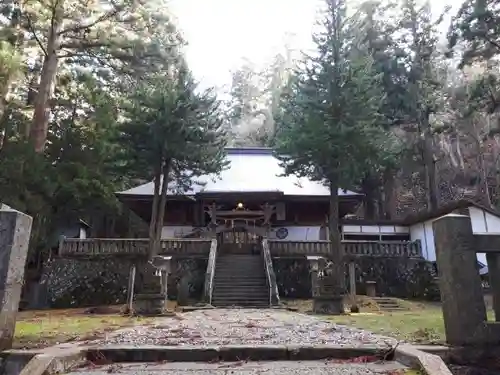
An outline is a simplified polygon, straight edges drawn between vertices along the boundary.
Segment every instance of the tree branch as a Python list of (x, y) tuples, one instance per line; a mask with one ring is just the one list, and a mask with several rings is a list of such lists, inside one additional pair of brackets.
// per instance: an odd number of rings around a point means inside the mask
[(33, 34), (34, 38), (41, 49), (45, 57), (48, 57), (48, 54), (45, 48), (38, 37), (36, 33), (36, 31), (31, 20), (31, 19), (27, 12), (26, 14), (26, 18), (28, 22), (28, 27), (32, 34)]
[(500, 51), (500, 44), (497, 42), (493, 40), (485, 34), (484, 37), (484, 38), (487, 42), (491, 44), (495, 47)]
[(78, 24), (70, 26), (67, 28), (59, 32), (59, 36), (68, 33), (76, 33), (80, 31), (92, 28), (94, 26), (111, 18), (118, 14), (121, 11), (125, 9), (125, 8), (124, 4), (120, 6), (115, 6), (115, 7), (112, 11), (105, 13), (99, 17), (95, 20), (89, 23), (81, 25)]

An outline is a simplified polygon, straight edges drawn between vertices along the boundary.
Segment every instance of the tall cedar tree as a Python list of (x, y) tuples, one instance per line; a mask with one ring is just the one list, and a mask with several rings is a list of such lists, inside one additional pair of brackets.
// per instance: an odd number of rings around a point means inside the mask
[(219, 103), (211, 90), (196, 92), (197, 85), (189, 71), (182, 66), (172, 77), (156, 77), (141, 83), (137, 89), (131, 96), (129, 104), (126, 109), (127, 120), (121, 127), (121, 140), (125, 146), (123, 167), (137, 178), (154, 178), (154, 193), (149, 233), (150, 241), (149, 255), (150, 259), (157, 254), (164, 220), (168, 192), (184, 192), (197, 183), (196, 178), (202, 175), (220, 172), (226, 165), (224, 149), (226, 140), (222, 119), (219, 113)]
[[(473, 105), (469, 110), (469, 115), (479, 110), (483, 110), (491, 114), (500, 112), (500, 84), (498, 74), (497, 58), (500, 53), (500, 0), (468, 0), (463, 3), (451, 24), (448, 35), (450, 54), (456, 49), (461, 48), (460, 67), (477, 63), (485, 63), (486, 72), (472, 85), (471, 100)], [(500, 126), (492, 132), (497, 135), (500, 131)]]
[(399, 30), (398, 18), (394, 16), (394, 9), (398, 8), (398, 2), (390, 0), (383, 3), (371, 1), (363, 2), (354, 16), (353, 21), (357, 23), (358, 47), (373, 59), (373, 67), (380, 75), (380, 83), (386, 98), (382, 107), (379, 126), (386, 132), (387, 137), (382, 138), (385, 144), (381, 145), (384, 151), (380, 160), (371, 158), (372, 166), (366, 172), (359, 186), (361, 191), (364, 195), (364, 211), (365, 217), (371, 219), (391, 219), (396, 212), (395, 185), (396, 177), (404, 156), (403, 142), (395, 135), (394, 128), (399, 126), (405, 118), (405, 101), (407, 97), (407, 73), (405, 61), (398, 47), (397, 41), (394, 36), (395, 30)]
[(500, 0), (465, 0), (456, 14), (453, 18), (448, 35), (450, 54), (456, 46), (461, 45), (463, 52), (461, 58), (461, 66), (467, 65), (476, 61), (487, 60), (500, 54)]
[[(37, 51), (42, 61), (37, 84), (29, 103), (33, 105), (32, 122), (25, 128), (25, 137), (30, 139), (36, 152), (43, 153), (46, 145), (51, 117), (51, 101), (58, 83), (59, 72), (74, 64), (82, 65), (104, 74), (119, 73), (122, 77), (132, 70), (150, 71), (160, 68), (177, 55), (177, 50), (182, 41), (161, 1), (150, 2), (126, 0), (89, 2), (85, 0), (33, 1), (22, 2), (7, 0), (5, 4), (0, 1), (0, 28), (6, 22), (7, 38), (10, 48), (18, 52), (25, 50), (30, 55), (22, 55), (24, 62), (28, 66), (33, 65), (33, 52)], [(1, 83), (0, 94), (4, 99), (8, 92)], [(12, 82), (12, 73), (7, 78)]]
[(329, 256), (334, 266), (335, 282), (340, 292), (344, 291), (345, 277), (342, 262), (343, 258), (339, 229), (339, 187), (351, 187), (362, 175), (368, 160), (373, 157), (378, 157), (378, 129), (375, 125), (378, 121), (380, 107), (384, 99), (379, 82), (379, 78), (374, 71), (371, 58), (356, 49), (355, 33), (346, 14), (345, 2), (341, 0), (328, 0), (321, 32), (312, 36), (318, 52), (314, 57), (306, 57), (302, 68), (297, 71), (291, 81), (288, 92), (283, 98), (281, 115), (277, 119), (280, 123), (276, 144), (277, 154), (285, 168), (285, 173), (303, 176), (326, 183), (330, 190), (329, 235), (330, 243)]

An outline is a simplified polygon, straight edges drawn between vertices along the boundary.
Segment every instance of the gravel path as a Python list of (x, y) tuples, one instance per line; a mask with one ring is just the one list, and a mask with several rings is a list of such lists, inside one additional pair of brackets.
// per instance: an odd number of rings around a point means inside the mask
[(154, 325), (138, 326), (114, 332), (108, 335), (106, 339), (93, 342), (93, 344), (158, 345), (172, 346), (183, 345), (192, 345), (213, 346), (242, 344), (251, 345), (271, 345), (275, 344), (288, 345), (333, 345), (350, 346), (377, 345), (383, 347), (394, 345), (396, 340), (376, 335), (366, 331), (339, 325), (311, 316), (282, 310), (232, 309), (215, 309), (211, 310), (199, 310), (180, 314), (176, 317), (158, 318)]
[(308, 374), (313, 375), (333, 374), (344, 375), (379, 375), (383, 374), (392, 375), (404, 374), (406, 368), (400, 364), (395, 362), (371, 363), (366, 364), (338, 363), (333, 363), (326, 361), (302, 361), (294, 362), (289, 361), (285, 362), (249, 362), (227, 363), (175, 363), (153, 364), (118, 364), (91, 369), (81, 369), (71, 373), (68, 375), (100, 375), (113, 374), (136, 375), (178, 375), (182, 374), (205, 375), (211, 374), (216, 375), (256, 375), (260, 374), (279, 375), (304, 375)]

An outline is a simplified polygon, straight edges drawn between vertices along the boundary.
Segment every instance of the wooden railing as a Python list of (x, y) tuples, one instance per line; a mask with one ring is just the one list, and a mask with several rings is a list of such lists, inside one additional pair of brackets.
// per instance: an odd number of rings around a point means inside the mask
[(342, 244), (344, 248), (344, 254), (347, 256), (357, 257), (362, 256), (387, 257), (403, 257), (418, 258), (422, 257), (422, 249), (420, 240), (409, 242), (396, 242), (392, 241), (366, 242), (342, 241)]
[[(345, 256), (356, 257), (364, 256), (387, 257), (408, 257), (417, 258), (422, 257), (422, 250), (420, 240), (410, 242), (378, 241), (368, 242), (342, 241), (343, 251)], [(323, 256), (328, 255), (328, 250), (329, 241), (291, 241), (269, 240), (269, 247), (272, 256), (279, 257), (295, 256), (299, 255), (310, 256)]]
[(263, 258), (265, 270), (267, 278), (267, 282), (269, 289), (269, 300), (270, 306), (279, 305), (280, 300), (279, 299), (279, 293), (275, 274), (271, 255), (269, 247), (268, 239), (262, 239), (262, 249), (261, 253)]
[(205, 277), (204, 290), (204, 299), (207, 304), (212, 304), (213, 281), (214, 279), (218, 245), (216, 239), (212, 239), (211, 242), (209, 255)]
[[(147, 256), (149, 243), (149, 239), (102, 239), (98, 238), (82, 239), (73, 239), (65, 238), (60, 241), (59, 248), (59, 257), (84, 258), (97, 258), (114, 256), (127, 257), (136, 257)], [(161, 241), (159, 255), (171, 255), (184, 256), (209, 255), (211, 242), (211, 239), (165, 239)]]

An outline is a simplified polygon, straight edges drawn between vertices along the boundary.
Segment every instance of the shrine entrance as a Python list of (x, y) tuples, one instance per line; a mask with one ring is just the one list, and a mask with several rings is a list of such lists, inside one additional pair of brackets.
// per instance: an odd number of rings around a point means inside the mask
[(260, 246), (262, 239), (258, 234), (250, 231), (244, 226), (235, 226), (235, 227), (222, 230), (221, 232), (217, 234), (217, 240), (220, 245), (220, 251), (223, 253), (252, 254), (260, 254)]
[(245, 208), (241, 202), (233, 209), (229, 209), (214, 204), (205, 207), (205, 212), (210, 216), (210, 223), (215, 230), (220, 253), (252, 254), (259, 254), (262, 244), (262, 240), (266, 236), (269, 226), (271, 217), (274, 211), (274, 207), (268, 204), (264, 204), (258, 209), (250, 210)]

